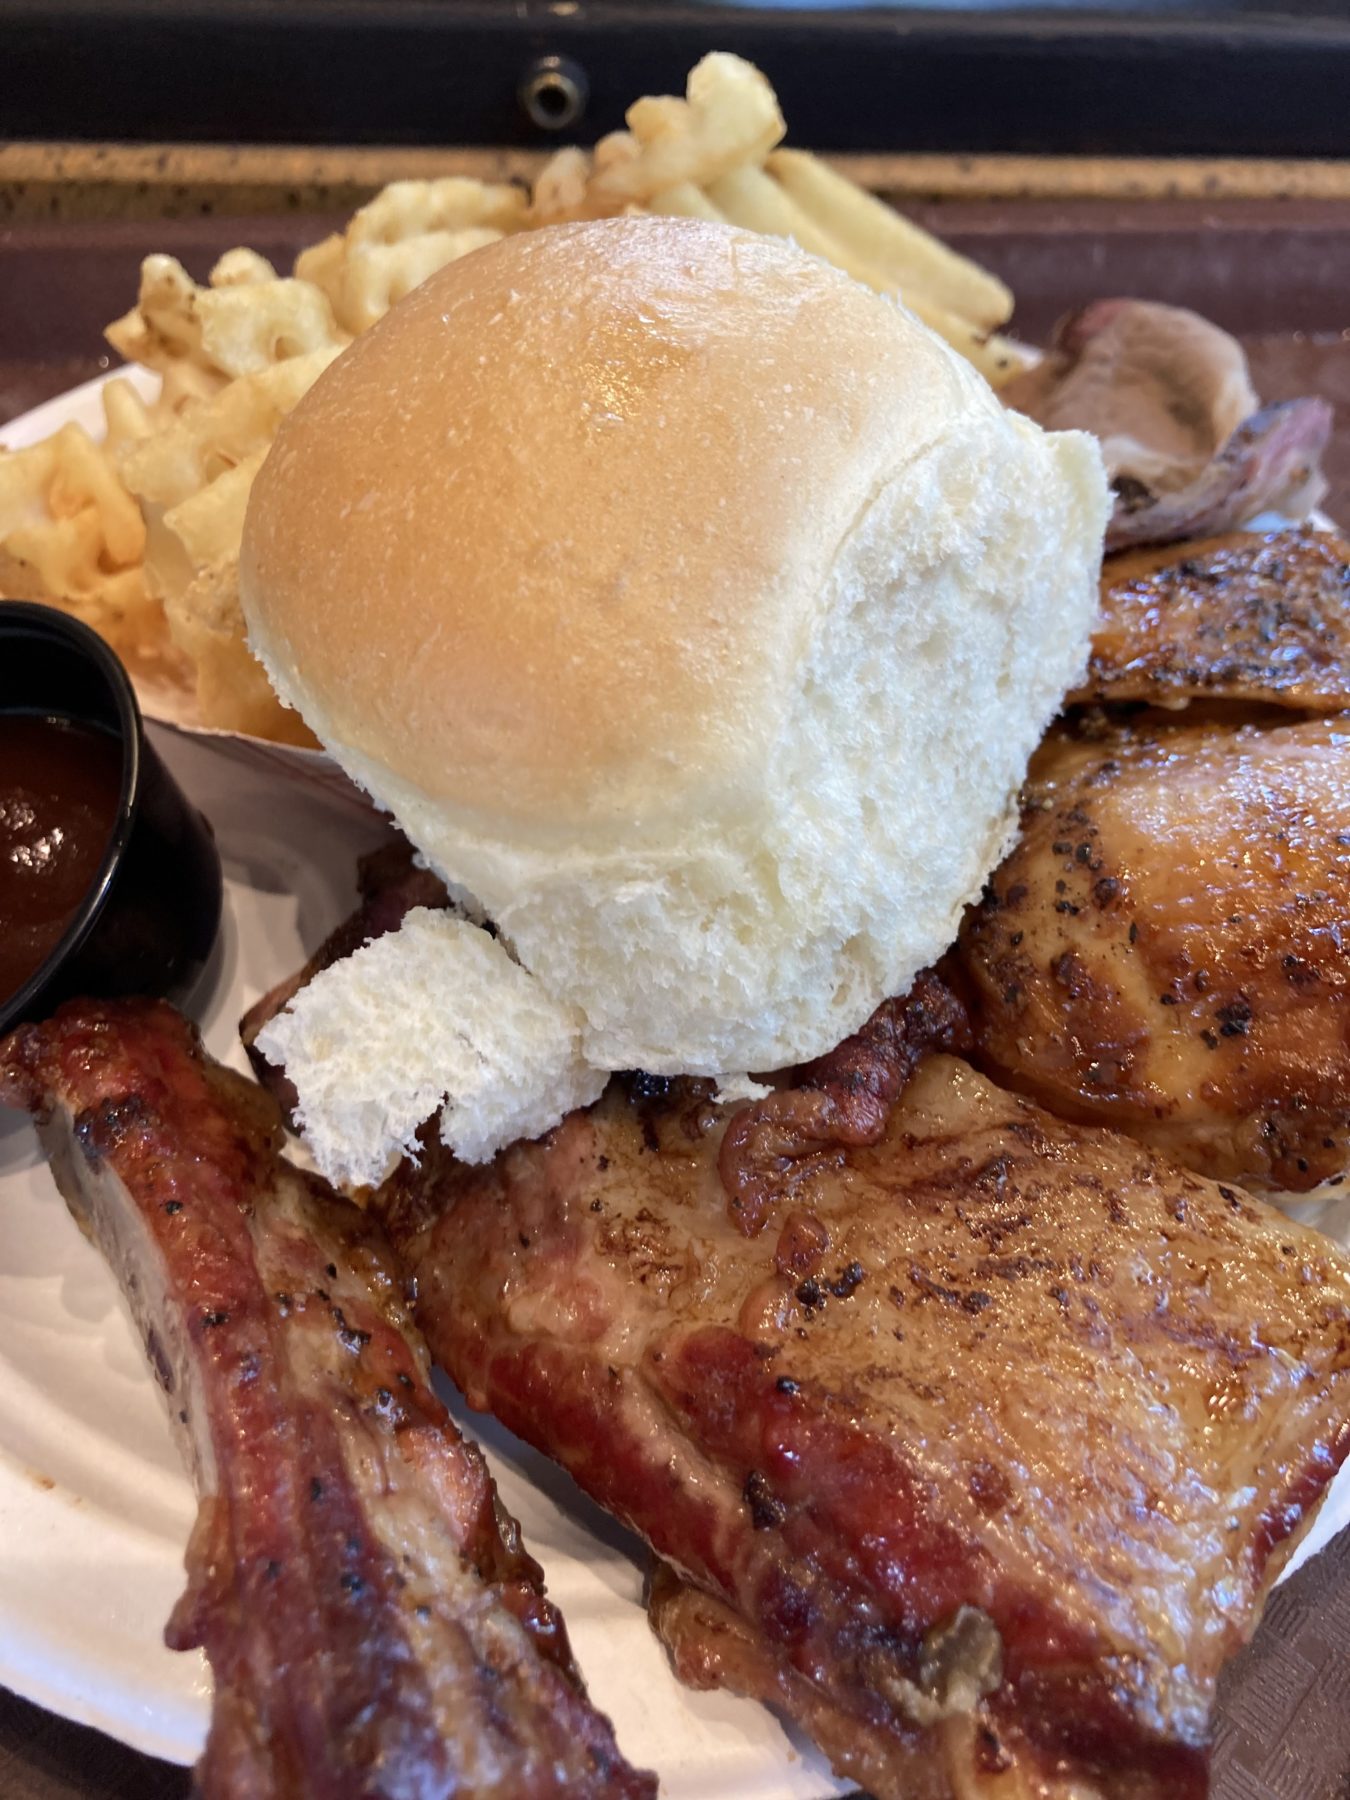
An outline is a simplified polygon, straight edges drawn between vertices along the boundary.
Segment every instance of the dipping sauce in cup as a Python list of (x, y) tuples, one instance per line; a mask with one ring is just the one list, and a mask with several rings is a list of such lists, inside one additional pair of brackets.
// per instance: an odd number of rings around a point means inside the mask
[(210, 826), (181, 790), (145, 732), (130, 678), (113, 652), (83, 623), (39, 603), (0, 601), (0, 1031), (46, 1016), (66, 998), (141, 994), (185, 1002), (206, 967), (221, 917), (222, 869)]
[(64, 719), (0, 713), (0, 922), (0, 996), (14, 993), (31, 978), (57, 947), (96, 877), (110, 843), (118, 815), (121, 790), (121, 750), (115, 738), (105, 730)]

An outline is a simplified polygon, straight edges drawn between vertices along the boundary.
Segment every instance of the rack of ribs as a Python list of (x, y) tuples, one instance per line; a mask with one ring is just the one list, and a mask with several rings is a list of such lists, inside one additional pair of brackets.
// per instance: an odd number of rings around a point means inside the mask
[(1172, 1165), (1131, 1139), (1056, 1119), (925, 1044), (960, 1042), (959, 1021), (928, 978), (911, 1009), (893, 1002), (868, 1030), (767, 1098), (735, 1113), (696, 1081), (615, 1080), (599, 1104), (482, 1168), (464, 1167), (433, 1141), (394, 1173), (374, 1201), (418, 1289), (418, 1323), (467, 1398), (563, 1464), (591, 1496), (646, 1537), (660, 1561), (651, 1610), (684, 1679), (757, 1694), (796, 1718), (845, 1774), (881, 1800), (1182, 1800), (1205, 1792), (1210, 1712), (1219, 1668), (1252, 1632), (1265, 1595), (1350, 1448), (1350, 1260), (1264, 1203)]
[(48, 1024), (21, 1028), (0, 1046), (0, 1099), (33, 1111), (62, 1193), (117, 1275), (170, 1408), (201, 1502), (187, 1557), (189, 1583), (166, 1633), (174, 1648), (205, 1647), (216, 1683), (211, 1729), (197, 1779), (206, 1800), (370, 1800), (564, 1796), (650, 1800), (656, 1783), (622, 1761), (609, 1722), (588, 1703), (562, 1624), (475, 1447), (462, 1440), (430, 1386), (428, 1353), (408, 1314), (403, 1284), (377, 1222), (281, 1158), (281, 1116), (262, 1090), (206, 1059), (191, 1027), (166, 1005), (72, 1002)]

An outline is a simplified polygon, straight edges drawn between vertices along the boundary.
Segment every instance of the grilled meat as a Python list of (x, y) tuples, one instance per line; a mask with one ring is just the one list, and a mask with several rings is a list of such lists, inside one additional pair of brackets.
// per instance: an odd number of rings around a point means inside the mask
[(1322, 713), (1350, 708), (1350, 545), (1336, 534), (1300, 528), (1267, 534), (1242, 533), (1156, 550), (1127, 552), (1108, 558), (1102, 573), (1102, 618), (1094, 635), (1088, 674), (1070, 703), (1130, 701), (1175, 707), (1194, 699), (1236, 700)]
[(205, 1647), (216, 1682), (211, 1731), (197, 1777), (206, 1800), (442, 1800), (454, 1797), (653, 1796), (656, 1784), (622, 1762), (609, 1723), (588, 1704), (559, 1619), (475, 1448), (461, 1440), (429, 1384), (428, 1360), (379, 1225), (279, 1156), (280, 1116), (262, 1091), (206, 1059), (189, 1025), (163, 1004), (73, 1002), (49, 1024), (22, 1028), (0, 1046), (0, 1099), (32, 1110), (63, 1194), (116, 1271), (180, 1434), (201, 1502), (188, 1554), (188, 1586), (166, 1633), (174, 1648)]
[(1259, 410), (1241, 345), (1228, 334), (1191, 311), (1137, 300), (1104, 298), (1061, 319), (1049, 351), (1042, 361), (1007, 384), (1002, 398), (1050, 429), (1085, 429), (1098, 435), (1117, 499), (1106, 535), (1107, 548), (1171, 542), (1234, 529), (1265, 509), (1303, 518), (1326, 489), (1319, 465), (1330, 432), (1331, 410), (1321, 399), (1300, 399)]
[[(482, 1169), (460, 1166), (434, 1141), (375, 1200), (419, 1289), (418, 1317), (432, 1347), (471, 1400), (562, 1463), (593, 1497), (644, 1535), (667, 1567), (653, 1586), (653, 1614), (686, 1680), (731, 1685), (781, 1704), (851, 1777), (883, 1800), (1080, 1800), (1202, 1795), (1210, 1708), (1219, 1665), (1250, 1633), (1267, 1587), (1350, 1446), (1350, 1266), (1328, 1243), (1243, 1194), (1180, 1171), (1126, 1138), (1057, 1121), (946, 1055), (930, 1055), (897, 1098), (913, 1035), (895, 1019), (733, 1121), (700, 1083), (613, 1083), (601, 1103)], [(931, 1026), (950, 1031), (930, 992), (922, 1002)]]
[(1240, 424), (1260, 407), (1243, 348), (1231, 334), (1191, 310), (1126, 298), (1104, 298), (1070, 312), (1058, 319), (1046, 354), (1005, 385), (1006, 401), (1050, 429), (1087, 429), (1099, 437), (1108, 473), (1159, 489), (1173, 489), (1198, 476)]
[(1110, 1122), (1210, 1175), (1303, 1191), (1350, 1165), (1350, 719), (1332, 718), (1261, 730), (1196, 726), (1123, 728), (1102, 737), (1051, 736), (1033, 763), (1019, 840), (963, 926), (956, 963), (972, 1004), (977, 1059), (998, 1077), (1067, 1117)]
[(1300, 398), (1262, 408), (1243, 422), (1197, 477), (1180, 490), (1159, 492), (1121, 475), (1112, 482), (1117, 500), (1104, 539), (1108, 552), (1132, 545), (1172, 542), (1231, 531), (1262, 512), (1273, 512), (1303, 519), (1327, 491), (1319, 466), (1330, 436), (1333, 412), (1320, 398)]

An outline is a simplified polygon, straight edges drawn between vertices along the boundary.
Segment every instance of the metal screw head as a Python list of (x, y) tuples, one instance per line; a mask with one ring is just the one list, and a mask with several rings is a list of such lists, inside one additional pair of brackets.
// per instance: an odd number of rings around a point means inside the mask
[(589, 96), (589, 83), (584, 70), (568, 57), (546, 56), (534, 60), (525, 70), (517, 90), (520, 104), (532, 124), (539, 130), (555, 133), (574, 127), (584, 114)]

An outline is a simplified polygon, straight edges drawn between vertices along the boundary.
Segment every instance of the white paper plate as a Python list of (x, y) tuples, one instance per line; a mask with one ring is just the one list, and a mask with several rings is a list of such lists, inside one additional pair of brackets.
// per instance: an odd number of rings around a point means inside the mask
[[(160, 1398), (110, 1272), (75, 1226), (57, 1194), (26, 1118), (0, 1110), (0, 1682), (60, 1714), (93, 1725), (149, 1753), (189, 1763), (201, 1749), (209, 1713), (210, 1678), (202, 1658), (165, 1650), (161, 1631), (183, 1584), (183, 1552), (196, 1505), (170, 1439)], [(490, 1421), (471, 1413), (446, 1389), (461, 1425), (483, 1445), (505, 1502), (521, 1521), (528, 1546), (543, 1565), (595, 1701), (613, 1718), (623, 1750), (634, 1764), (657, 1769), (669, 1800), (818, 1800), (850, 1790), (831, 1776), (822, 1758), (757, 1704), (680, 1688), (640, 1606), (644, 1555), (639, 1544), (584, 1499), (562, 1473)], [(236, 1022), (252, 1001), (293, 970), (352, 906), (354, 859), (383, 835), (376, 819), (278, 763), (240, 761), (219, 737), (155, 728), (156, 743), (190, 795), (213, 821), (226, 867), (226, 900), (220, 945), (193, 1009), (212, 1054), (245, 1070)], [(74, 418), (101, 429), (96, 381), (6, 426), (0, 439), (18, 447)], [(1296, 1560), (1301, 1561), (1350, 1521), (1350, 1473), (1345, 1473)]]

